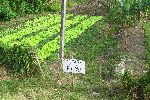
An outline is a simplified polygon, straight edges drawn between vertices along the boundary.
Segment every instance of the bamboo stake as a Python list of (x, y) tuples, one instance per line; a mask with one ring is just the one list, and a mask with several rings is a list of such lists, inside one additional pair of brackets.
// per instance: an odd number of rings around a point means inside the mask
[(65, 29), (66, 15), (66, 6), (67, 0), (62, 0), (61, 3), (61, 23), (60, 36), (60, 59), (62, 60), (64, 57), (64, 43), (65, 45), (64, 41), (65, 42), (64, 38), (65, 39), (64, 37), (65, 33)]

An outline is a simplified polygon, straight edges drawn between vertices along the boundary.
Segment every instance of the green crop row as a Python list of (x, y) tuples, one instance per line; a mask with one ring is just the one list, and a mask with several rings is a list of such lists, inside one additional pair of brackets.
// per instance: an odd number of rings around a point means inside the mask
[[(15, 29), (9, 29), (2, 32), (1, 31), (0, 37), (1, 35), (0, 42), (3, 44), (8, 47), (12, 47), (17, 44), (17, 45), (24, 44), (28, 44), (33, 47), (36, 47), (40, 58), (42, 61), (51, 56), (53, 52), (56, 52), (59, 48), (59, 40), (60, 22), (60, 15), (58, 14), (49, 14), (48, 16), (44, 16), (33, 20), (30, 20), (23, 24), (23, 27), (20, 28), (19, 26)], [(97, 21), (101, 19), (101, 17), (97, 16), (75, 15), (71, 14), (67, 14), (66, 27), (65, 42), (66, 44), (70, 42), (72, 40), (78, 37), (87, 29)]]
[[(58, 50), (60, 46), (59, 45), (60, 19), (60, 15), (56, 14), (49, 14), (48, 16), (44, 16), (37, 19), (31, 20), (28, 21), (21, 25), (20, 25), (15, 29), (8, 29), (4, 31), (1, 31), (0, 36), (0, 61), (0, 65), (5, 65), (9, 67), (9, 69), (11, 69), (13, 73), (20, 73), (26, 76), (30, 76), (35, 74), (33, 73), (41, 69), (38, 62), (39, 62), (38, 59), (41, 59), (41, 61), (45, 61), (46, 59), (50, 59), (50, 61), (56, 60), (54, 59), (57, 58)], [(67, 14), (65, 40), (66, 45), (71, 41), (79, 36), (90, 27), (97, 21), (101, 19), (101, 17), (93, 16), (79, 15)]]
[[(60, 19), (60, 15), (59, 17), (58, 14), (48, 14), (47, 16), (43, 16), (32, 20), (29, 20), (23, 24), (21, 24), (14, 29), (9, 28), (1, 32), (0, 33), (0, 37), (10, 34), (16, 33), (22, 30), (22, 28), (27, 30), (27, 29), (36, 27), (41, 25), (45, 25), (43, 24), (48, 23), (50, 25), (51, 25), (55, 22), (59, 23)], [(68, 14), (66, 17), (68, 18), (74, 16), (72, 14)], [(38, 29), (40, 29), (39, 26)]]
[[(87, 29), (97, 21), (101, 18), (98, 17), (92, 17), (88, 19), (83, 21), (82, 23), (75, 27), (66, 31), (65, 38), (65, 42), (67, 45), (67, 43), (81, 35), (82, 33), (83, 32)], [(42, 60), (47, 58), (52, 53), (58, 49), (59, 49), (59, 37), (58, 35), (55, 39), (49, 42), (43, 46), (41, 50), (38, 51), (39, 54)]]
[[(3, 36), (0, 40), (1, 41), (2, 39), (3, 43), (9, 43), (7, 42), (11, 43), (10, 42), (20, 38), (25, 35), (36, 32), (42, 29), (49, 29), (48, 31), (54, 30), (54, 28), (57, 29), (55, 28), (59, 28), (60, 17), (61, 16), (57, 15), (58, 16), (54, 15), (53, 18), (51, 17), (47, 20), (43, 20), (46, 18), (44, 17), (38, 19), (40, 20), (34, 20), (36, 21), (35, 23), (33, 19), (33, 21), (27, 21), (24, 26), (27, 26), (22, 29), (16, 32), (9, 34), (11, 35), (6, 35), (6, 34), (10, 32), (4, 32), (0, 33), (3, 35), (4, 33), (6, 36)], [(74, 19), (71, 21), (67, 20), (67, 26), (69, 23), (73, 23), (82, 18), (85, 18), (83, 17), (78, 16), (74, 18), (76, 19), (74, 21)], [(53, 24), (57, 24), (57, 26), (52, 26)], [(71, 16), (73, 15), (68, 15), (67, 18)], [(51, 26), (53, 27), (49, 28), (47, 27)], [(43, 23), (38, 23), (38, 22), (42, 22)]]

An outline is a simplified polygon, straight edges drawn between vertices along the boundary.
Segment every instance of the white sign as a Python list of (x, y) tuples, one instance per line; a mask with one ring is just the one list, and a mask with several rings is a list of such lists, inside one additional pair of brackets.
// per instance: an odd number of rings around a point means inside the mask
[(73, 59), (64, 59), (63, 62), (63, 71), (66, 72), (78, 73), (82, 73), (85, 74), (85, 61)]

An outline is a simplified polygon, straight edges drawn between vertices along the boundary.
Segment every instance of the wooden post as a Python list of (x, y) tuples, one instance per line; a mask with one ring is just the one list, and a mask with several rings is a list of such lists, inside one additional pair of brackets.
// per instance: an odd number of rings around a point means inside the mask
[(65, 32), (65, 28), (66, 16), (66, 6), (67, 0), (61, 0), (61, 23), (60, 36), (60, 59), (63, 59), (64, 57), (64, 49), (65, 39), (64, 41), (65, 37), (64, 39)]

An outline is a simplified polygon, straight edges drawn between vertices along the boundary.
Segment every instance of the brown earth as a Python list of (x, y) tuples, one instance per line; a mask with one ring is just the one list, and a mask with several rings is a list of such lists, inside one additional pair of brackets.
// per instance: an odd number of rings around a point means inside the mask
[(7, 80), (11, 79), (10, 78), (9, 74), (8, 76), (8, 71), (5, 66), (0, 66), (0, 81)]
[(71, 11), (72, 13), (79, 14), (94, 15), (106, 15), (107, 9), (106, 0), (89, 0), (87, 3), (80, 5), (77, 6), (72, 8)]
[[(125, 56), (127, 56), (122, 59), (121, 60), (120, 64), (121, 64), (122, 62), (122, 67), (124, 67), (124, 69), (130, 71), (133, 75), (138, 76), (139, 76), (147, 71), (146, 58), (146, 38), (144, 32), (141, 28), (142, 27), (140, 27), (136, 26), (138, 27), (133, 27), (129, 29), (126, 29), (127, 35), (128, 33), (127, 38), (127, 45), (126, 43), (127, 50), (123, 52), (125, 52)], [(121, 39), (119, 44), (121, 48), (123, 48), (122, 43)], [(121, 66), (118, 66), (120, 67), (121, 67)]]

